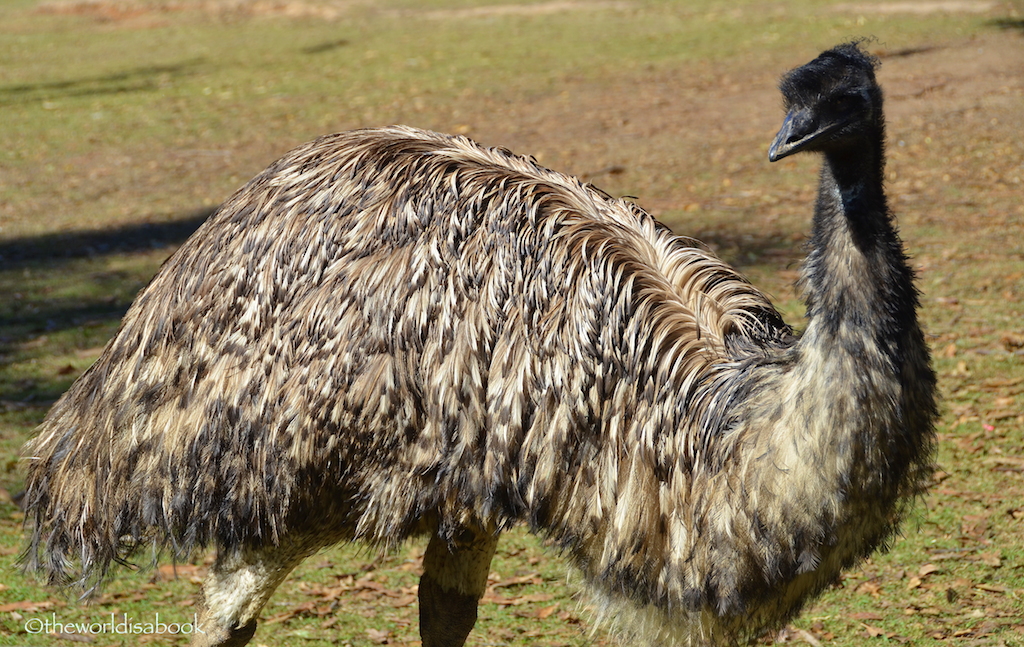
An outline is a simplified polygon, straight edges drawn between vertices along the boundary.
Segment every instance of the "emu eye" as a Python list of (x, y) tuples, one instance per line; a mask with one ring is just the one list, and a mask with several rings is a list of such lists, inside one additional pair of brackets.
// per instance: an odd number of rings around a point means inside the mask
[(827, 103), (827, 107), (832, 111), (839, 112), (846, 112), (852, 110), (855, 106), (856, 98), (849, 95), (841, 95), (830, 98)]

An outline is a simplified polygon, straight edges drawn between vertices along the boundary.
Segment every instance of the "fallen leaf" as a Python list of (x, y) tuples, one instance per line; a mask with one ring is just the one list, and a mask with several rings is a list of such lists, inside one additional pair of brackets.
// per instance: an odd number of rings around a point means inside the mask
[(165, 580), (186, 579), (193, 581), (201, 581), (207, 571), (206, 567), (189, 564), (176, 564), (172, 563), (159, 566), (155, 571), (153, 579), (157, 581)]
[(949, 473), (941, 469), (938, 469), (933, 473), (932, 478), (931, 485), (936, 485), (943, 482), (951, 476)]
[(1005, 350), (1010, 351), (1015, 351), (1024, 347), (1024, 335), (1009, 333), (1002, 336), (1000, 340)]
[(502, 580), (495, 583), (491, 586), (492, 589), (504, 587), (508, 587), (531, 584), (536, 585), (542, 584), (543, 580), (538, 573), (533, 573), (518, 577), (513, 577)]
[(366, 590), (384, 593), (388, 589), (385, 585), (375, 581), (366, 579), (360, 579), (355, 582), (353, 586), (353, 590), (358, 591), (366, 591)]
[(941, 570), (939, 567), (931, 563), (927, 563), (920, 567), (918, 574), (922, 578)]
[(959, 448), (965, 452), (974, 454), (982, 451), (985, 447), (984, 442), (981, 438), (982, 434), (978, 433), (970, 434), (956, 440), (956, 443)]
[(865, 623), (861, 623), (865, 630), (868, 636), (873, 638), (878, 637), (885, 636), (886, 632), (882, 629)]
[(550, 594), (531, 594), (520, 596), (510, 598), (496, 595), (492, 593), (487, 593), (481, 600), (481, 602), (495, 604), (499, 606), (517, 606), (523, 604), (535, 602), (545, 602), (550, 601), (554, 596)]
[(989, 517), (986, 515), (965, 515), (963, 518), (961, 531), (966, 536), (974, 538), (980, 538), (985, 535), (989, 527)]
[(986, 463), (995, 465), (994, 469), (997, 471), (1008, 471), (1019, 472), (1024, 471), (1024, 458), (1008, 456), (997, 456), (984, 459)]
[(367, 628), (366, 631), (367, 637), (372, 641), (378, 644), (388, 644), (391, 636), (391, 631), (383, 631), (371, 628)]
[(880, 614), (872, 612), (853, 612), (848, 615), (849, 618), (857, 620), (881, 620), (885, 618)]
[(873, 597), (879, 597), (881, 593), (881, 586), (875, 582), (870, 580), (862, 583), (855, 589), (856, 592), (870, 595)]
[(797, 628), (797, 633), (804, 641), (809, 644), (813, 647), (822, 647), (822, 643), (811, 633), (803, 629)]
[(54, 602), (46, 601), (38, 602), (25, 600), (27, 601), (21, 601), (0, 605), (0, 613), (14, 611), (26, 611), (33, 612), (48, 609), (54, 606)]
[(101, 603), (106, 604), (110, 604), (115, 602), (124, 601), (137, 602), (145, 599), (150, 596), (146, 590), (137, 590), (130, 592), (122, 592), (104, 593), (100, 598)]
[(539, 593), (537, 594), (532, 594), (521, 596), (521, 600), (525, 603), (541, 602), (545, 602), (549, 601), (555, 597), (551, 594), (543, 593)]
[(316, 605), (315, 601), (310, 601), (299, 604), (288, 610), (270, 617), (263, 621), (269, 625), (291, 619), (304, 613), (312, 611), (316, 614)]
[(983, 386), (991, 388), (994, 387), (1012, 387), (1024, 383), (1024, 378), (991, 378), (993, 379), (988, 379), (983, 382)]

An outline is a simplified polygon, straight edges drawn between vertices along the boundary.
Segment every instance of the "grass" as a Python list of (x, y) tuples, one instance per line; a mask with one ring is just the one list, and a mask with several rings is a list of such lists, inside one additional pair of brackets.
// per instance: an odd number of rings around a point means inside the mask
[[(1020, 105), (1019, 4), (983, 13), (880, 14), (805, 0), (770, 6), (755, 2), (601, 2), (549, 12), (550, 2), (524, 2), (513, 11), (480, 1), (253, 4), (142, 0), (51, 3), (11, 0), (0, 7), (0, 500), (0, 645), (109, 644), (180, 644), (181, 637), (27, 633), (27, 622), (92, 622), (126, 614), (140, 621), (187, 622), (208, 555), (192, 563), (122, 574), (90, 606), (68, 600), (18, 573), (14, 563), (22, 544), (21, 513), (8, 496), (21, 491), (19, 448), (54, 400), (96, 358), (138, 290), (212, 208), (286, 149), (325, 132), (394, 122), (468, 134), (485, 143), (507, 146), (622, 195), (635, 195), (679, 232), (700, 237), (774, 295), (790, 321), (799, 321), (803, 311), (792, 284), (813, 196), (816, 161), (797, 159), (767, 168), (763, 155), (780, 117), (774, 82), (780, 72), (845, 38), (872, 33), (885, 57), (882, 78), (890, 94), (889, 188), (920, 277), (922, 308), (944, 397), (936, 482), (902, 539), (848, 574), (779, 639), (845, 646), (884, 641), (920, 645), (1022, 645), (1024, 578), (1024, 333), (1021, 180), (1024, 157)], [(309, 559), (270, 602), (254, 644), (291, 645), (413, 643), (417, 638), (416, 607), (411, 595), (423, 546), (413, 543), (385, 556), (343, 546)], [(574, 601), (560, 558), (534, 538), (517, 531), (502, 540), (473, 644), (603, 645)], [(974, 70), (949, 62), (969, 50), (1001, 47), (1008, 75), (982, 88)], [(921, 55), (945, 64), (935, 69), (915, 64)]]

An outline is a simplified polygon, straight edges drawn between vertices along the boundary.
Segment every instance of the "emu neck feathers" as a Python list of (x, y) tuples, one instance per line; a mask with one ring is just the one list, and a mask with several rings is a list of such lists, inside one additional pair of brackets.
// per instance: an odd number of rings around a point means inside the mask
[[(882, 183), (882, 154), (880, 141), (873, 146), (827, 153), (824, 160), (814, 218), (810, 252), (803, 268), (803, 284), (809, 319), (804, 345), (818, 342), (816, 335), (825, 333), (838, 340), (873, 339), (873, 343), (887, 348), (908, 329), (916, 328), (916, 294), (912, 281), (912, 276), (888, 207)], [(857, 345), (848, 349), (857, 353)]]

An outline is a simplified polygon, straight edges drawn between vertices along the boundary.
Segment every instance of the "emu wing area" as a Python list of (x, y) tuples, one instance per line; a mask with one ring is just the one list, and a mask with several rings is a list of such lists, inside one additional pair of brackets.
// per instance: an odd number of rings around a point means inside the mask
[(523, 520), (542, 527), (559, 511), (551, 493), (571, 487), (587, 506), (602, 506), (594, 471), (621, 469), (614, 445), (625, 430), (620, 423), (641, 401), (672, 402), (676, 412), (656, 422), (670, 431), (687, 426), (686, 394), (718, 369), (787, 342), (789, 330), (764, 296), (716, 258), (674, 236), (639, 208), (502, 150), (480, 148), (465, 139), (395, 128), (324, 137), (289, 153), (237, 192), (165, 265), (137, 299), (105, 353), (56, 405), (30, 447), (29, 501), (36, 514), (35, 556), (45, 541), (46, 567), (56, 579), (72, 575), (71, 560), (80, 559), (81, 579), (103, 577), (109, 566), (152, 539), (181, 552), (212, 544), (227, 547), (276, 541), (287, 531), (394, 543), (417, 531), (423, 518), (451, 527), (473, 519), (505, 526)]

